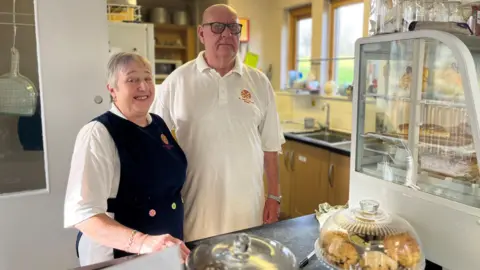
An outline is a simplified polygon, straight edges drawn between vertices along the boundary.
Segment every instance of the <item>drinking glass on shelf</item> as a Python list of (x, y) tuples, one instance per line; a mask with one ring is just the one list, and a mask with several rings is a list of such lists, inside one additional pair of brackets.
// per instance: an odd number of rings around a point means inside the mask
[(436, 0), (433, 5), (434, 13), (434, 21), (441, 22), (448, 22), (449, 18), (449, 11), (446, 5), (440, 0)]
[(449, 21), (452, 22), (465, 22), (465, 20), (463, 18), (463, 13), (461, 9), (459, 8), (461, 3), (462, 2), (450, 2), (448, 3), (449, 7)]

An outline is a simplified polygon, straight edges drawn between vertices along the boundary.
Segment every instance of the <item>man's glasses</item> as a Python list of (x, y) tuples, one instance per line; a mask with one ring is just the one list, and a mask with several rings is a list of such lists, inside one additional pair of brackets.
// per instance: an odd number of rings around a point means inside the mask
[(208, 23), (202, 24), (202, 26), (206, 26), (209, 25), (211, 29), (212, 32), (216, 34), (222, 34), (224, 31), (226, 27), (228, 27), (231, 33), (231, 34), (236, 35), (240, 34), (242, 29), (242, 24), (234, 23), (229, 23), (211, 22), (213, 23)]

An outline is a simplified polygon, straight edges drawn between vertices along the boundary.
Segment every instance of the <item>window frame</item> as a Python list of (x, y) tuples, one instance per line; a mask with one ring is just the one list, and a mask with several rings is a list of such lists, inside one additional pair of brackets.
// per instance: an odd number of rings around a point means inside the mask
[[(335, 10), (342, 7), (355, 4), (364, 3), (364, 12), (363, 25), (364, 23), (363, 32), (363, 36), (365, 36), (365, 0), (338, 0), (336, 1), (332, 1), (329, 6), (328, 19), (328, 38), (329, 36), (328, 45), (328, 59), (334, 59), (335, 43)], [(330, 60), (328, 68), (328, 76), (329, 80), (334, 80), (334, 60)], [(367, 26), (367, 32), (368, 30), (368, 24)], [(368, 17), (367, 20), (368, 23)]]
[(296, 70), (297, 57), (296, 53), (297, 45), (297, 22), (303, 19), (312, 18), (312, 8), (311, 4), (300, 7), (289, 10), (289, 35), (288, 66), (289, 70)]

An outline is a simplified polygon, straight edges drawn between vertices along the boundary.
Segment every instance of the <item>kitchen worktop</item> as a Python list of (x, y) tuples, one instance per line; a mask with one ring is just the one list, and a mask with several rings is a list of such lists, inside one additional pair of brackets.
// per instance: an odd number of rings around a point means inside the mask
[(317, 129), (306, 129), (303, 124), (292, 121), (282, 121), (281, 125), (283, 130), (285, 139), (299, 142), (303, 143), (328, 150), (345, 156), (350, 156), (350, 152), (351, 142), (345, 142), (333, 144), (329, 143), (319, 140), (299, 135), (299, 133), (306, 132), (312, 132)]
[[(262, 237), (278, 241), (290, 249), (295, 255), (297, 260), (297, 264), (301, 262), (314, 248), (314, 243), (319, 235), (319, 224), (314, 214), (278, 222), (270, 225), (266, 225), (242, 231), (243, 232)], [(321, 266), (315, 255), (310, 262), (304, 269), (317, 269), (322, 270), (327, 268)], [(187, 246), (192, 249), (200, 244), (207, 242), (208, 244), (209, 239), (203, 239), (205, 240), (196, 241), (191, 243), (187, 243)]]
[[(295, 255), (298, 263), (304, 259), (314, 248), (314, 241), (318, 238), (319, 230), (319, 226), (314, 214), (278, 222), (273, 224), (257, 227), (241, 231), (247, 233), (270, 239), (275, 240), (283, 244), (291, 250)], [(94, 270), (103, 269), (110, 266), (119, 264), (137, 257), (135, 256), (131, 256), (89, 266), (76, 268), (75, 270)], [(303, 269), (313, 269), (326, 270), (314, 256), (310, 263)], [(188, 243), (185, 244), (191, 249), (203, 243), (207, 243), (211, 240), (215, 240), (215, 236), (211, 238), (205, 239)]]
[(351, 144), (349, 141), (336, 144), (332, 144), (319, 140), (302, 136), (293, 132), (285, 132), (284, 135), (285, 139), (299, 142), (325, 149), (330, 151), (336, 153), (346, 156), (350, 156), (350, 152)]
[[(319, 225), (314, 213), (312, 214), (292, 219), (281, 221), (276, 223), (253, 228), (241, 231), (250, 234), (278, 241), (290, 249), (295, 254), (298, 264), (314, 249), (314, 243), (319, 234)], [(110, 266), (120, 264), (133, 258), (136, 256), (130, 256), (95, 265), (77, 268), (74, 270), (94, 270), (103, 269)], [(314, 256), (308, 265), (302, 268), (306, 270), (310, 269), (327, 270), (328, 268), (324, 267), (318, 259)], [(192, 249), (203, 243), (207, 243), (211, 240), (215, 240), (215, 236), (211, 238), (205, 239), (188, 243), (187, 246)], [(426, 270), (441, 270), (442, 268), (427, 261), (427, 265)]]

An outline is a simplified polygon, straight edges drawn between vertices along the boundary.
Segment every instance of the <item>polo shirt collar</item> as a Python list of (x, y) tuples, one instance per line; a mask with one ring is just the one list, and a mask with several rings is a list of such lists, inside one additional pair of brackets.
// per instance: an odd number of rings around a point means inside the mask
[[(206, 70), (212, 69), (207, 63), (205, 60), (204, 55), (205, 51), (203, 51), (199, 53), (195, 61), (198, 71), (202, 72)], [(232, 71), (240, 75), (241, 77), (243, 74), (243, 64), (241, 60), (239, 55), (237, 54), (235, 61), (235, 65)]]

